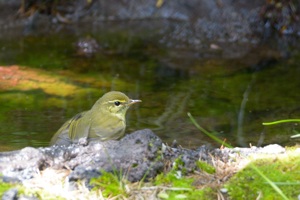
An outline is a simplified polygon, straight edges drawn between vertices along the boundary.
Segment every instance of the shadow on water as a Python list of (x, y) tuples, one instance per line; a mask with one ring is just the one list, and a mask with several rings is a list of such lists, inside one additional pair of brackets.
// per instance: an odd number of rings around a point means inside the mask
[[(110, 28), (96, 27), (61, 31), (57, 33), (41, 33), (27, 36), (4, 34), (0, 37), (1, 50), (0, 115), (0, 140), (1, 150), (17, 149), (27, 146), (47, 146), (50, 139), (55, 132), (67, 119), (80, 112), (89, 109), (98, 98), (107, 91), (114, 90), (122, 91), (132, 98), (143, 99), (142, 103), (133, 107), (127, 114), (127, 133), (139, 129), (150, 128), (166, 142), (170, 144), (175, 140), (184, 147), (195, 147), (205, 144), (217, 145), (194, 127), (187, 116), (187, 112), (191, 113), (200, 125), (235, 146), (263, 145), (271, 143), (278, 143), (284, 145), (295, 144), (289, 137), (300, 129), (294, 124), (285, 124), (269, 127), (263, 127), (262, 122), (291, 118), (299, 118), (300, 110), (299, 103), (300, 69), (298, 65), (300, 58), (300, 51), (295, 51), (288, 57), (283, 59), (282, 54), (266, 45), (247, 47), (248, 51), (241, 54), (226, 52), (226, 46), (221, 46), (215, 50), (208, 45), (207, 52), (190, 48), (172, 48), (159, 42), (161, 35), (141, 29), (135, 33), (131, 28), (124, 29), (124, 25), (110, 25)], [(92, 38), (98, 42), (97, 50), (88, 55), (80, 55), (74, 44), (81, 38)]]

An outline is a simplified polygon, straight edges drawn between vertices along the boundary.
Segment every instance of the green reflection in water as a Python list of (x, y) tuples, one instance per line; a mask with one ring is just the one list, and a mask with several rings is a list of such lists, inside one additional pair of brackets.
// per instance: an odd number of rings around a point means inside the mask
[[(7, 57), (2, 56), (2, 65), (16, 64), (43, 69), (40, 76), (45, 78), (40, 79), (34, 86), (24, 83), (20, 88), (2, 88), (0, 92), (0, 140), (1, 150), (16, 149), (28, 146), (47, 146), (48, 142), (57, 129), (69, 118), (82, 111), (89, 109), (100, 96), (106, 92), (112, 90), (122, 91), (132, 98), (143, 99), (142, 103), (130, 109), (127, 116), (127, 133), (144, 128), (150, 128), (169, 144), (175, 139), (180, 144), (187, 147), (194, 147), (209, 143), (216, 144), (195, 128), (185, 113), (190, 112), (201, 126), (215, 133), (220, 139), (226, 138), (227, 142), (233, 145), (243, 146), (273, 143), (288, 144), (292, 130), (298, 128), (293, 124), (287, 124), (271, 127), (264, 127), (260, 124), (265, 121), (299, 117), (299, 98), (298, 90), (300, 85), (299, 74), (299, 53), (290, 59), (276, 62), (263, 67), (259, 66), (255, 67), (232, 60), (218, 58), (212, 59), (205, 59), (186, 57), (178, 58), (164, 49), (146, 40), (123, 33), (109, 35), (104, 33), (94, 37), (106, 48), (89, 57), (83, 57), (77, 56), (73, 44), (78, 36), (65, 34), (29, 37), (22, 38), (16, 42), (10, 41), (6, 49)], [(50, 77), (55, 79), (52, 83), (45, 84)]]

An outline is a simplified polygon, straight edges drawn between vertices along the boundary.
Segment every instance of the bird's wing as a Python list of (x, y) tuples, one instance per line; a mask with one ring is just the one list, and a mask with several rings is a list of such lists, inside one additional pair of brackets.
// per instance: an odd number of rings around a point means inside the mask
[(70, 119), (64, 123), (61, 127), (55, 134), (52, 138), (50, 144), (51, 145), (57, 144), (61, 144), (64, 140), (65, 141), (67, 142), (63, 144), (68, 144), (72, 142), (76, 135), (76, 127), (77, 127), (80, 120), (84, 116), (86, 112), (81, 112)]
[[(73, 141), (75, 139), (81, 138), (82, 137), (86, 137), (88, 136), (88, 132), (84, 133), (82, 129), (81, 131), (80, 128), (85, 127), (83, 126), (90, 127), (86, 124), (81, 124), (83, 118), (86, 114), (86, 112), (81, 112), (73, 117), (67, 126), (69, 135), (69, 138)], [(78, 135), (79, 134), (81, 135)]]

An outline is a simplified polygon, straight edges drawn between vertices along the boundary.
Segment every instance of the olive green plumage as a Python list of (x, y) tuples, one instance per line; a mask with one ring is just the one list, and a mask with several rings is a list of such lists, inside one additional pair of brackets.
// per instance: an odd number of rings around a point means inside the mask
[(138, 102), (141, 102), (141, 100), (133, 100), (129, 99), (126, 95), (120, 92), (115, 91), (111, 91), (103, 95), (93, 106), (90, 110), (80, 113), (76, 115), (72, 118), (63, 124), (62, 126), (51, 139), (50, 145), (59, 144), (57, 145), (65, 144), (69, 144), (78, 142), (82, 138), (87, 138), (87, 140), (99, 140), (103, 141), (108, 140), (117, 139), (124, 135), (125, 130), (126, 126), (126, 120), (125, 118), (126, 112), (131, 105)]

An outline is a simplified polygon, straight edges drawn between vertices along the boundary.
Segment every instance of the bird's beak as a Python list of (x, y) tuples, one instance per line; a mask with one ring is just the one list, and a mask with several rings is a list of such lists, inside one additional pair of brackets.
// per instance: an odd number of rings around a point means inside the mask
[(140, 100), (134, 100), (130, 99), (128, 105), (131, 105), (136, 103), (143, 102)]

